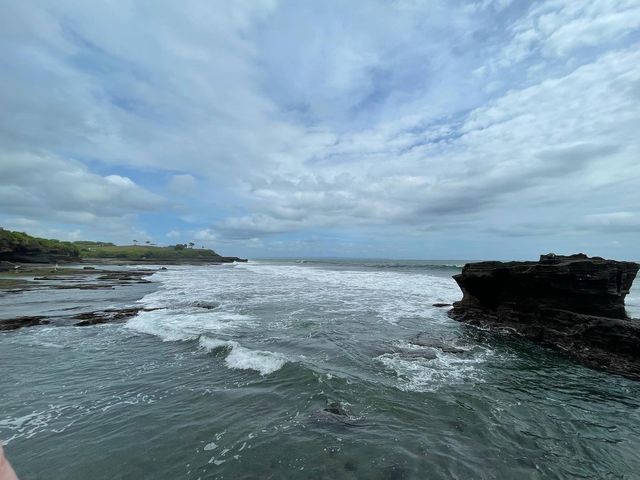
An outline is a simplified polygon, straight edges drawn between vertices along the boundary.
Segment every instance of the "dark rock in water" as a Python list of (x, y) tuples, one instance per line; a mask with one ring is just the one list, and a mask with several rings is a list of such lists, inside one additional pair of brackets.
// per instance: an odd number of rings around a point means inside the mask
[(432, 348), (423, 348), (418, 350), (405, 350), (397, 352), (396, 351), (396, 355), (404, 359), (413, 360), (432, 360), (438, 358), (437, 352)]
[(347, 426), (357, 426), (356, 420), (349, 413), (339, 402), (334, 402), (322, 409), (312, 412), (309, 417), (313, 422), (322, 424), (331, 425), (342, 427)]
[(169, 270), (167, 268), (163, 266), (164, 267), (162, 267), (158, 270), (164, 271)]
[(580, 254), (568, 256), (541, 255), (539, 262), (483, 262), (467, 264), (459, 275), (453, 276), (463, 292), (463, 300), (454, 303), (449, 315), (454, 319), (474, 325), (514, 332), (530, 339), (554, 346), (590, 367), (617, 373), (640, 380), (640, 321), (628, 319), (623, 303), (640, 266), (632, 262), (621, 262)]
[(224, 263), (244, 262), (248, 262), (248, 259), (245, 259), (237, 257), (220, 257), (221, 262)]
[(44, 318), (47, 318), (43, 316), (25, 316), (12, 319), (0, 320), (0, 331), (7, 330), (13, 330), (18, 329), (24, 327), (28, 327), (40, 325), (45, 325), (50, 322)]
[(428, 332), (420, 332), (409, 341), (413, 344), (424, 347), (428, 347), (438, 349), (446, 353), (464, 353), (465, 350), (457, 347), (448, 343), (440, 339), (429, 337)]
[(95, 267), (86, 266), (82, 268), (84, 269), (82, 270), (95, 270)]
[(339, 402), (332, 402), (334, 403), (330, 403), (327, 407), (323, 409), (324, 411), (335, 415), (348, 416), (348, 414), (346, 411)]
[(431, 305), (434, 307), (438, 307), (438, 308), (451, 306), (453, 304), (445, 303), (435, 303)]
[(102, 311), (87, 312), (75, 315), (71, 318), (74, 320), (83, 320), (73, 325), (77, 326), (88, 326), (100, 324), (121, 322), (134, 317), (141, 311), (151, 311), (156, 309), (137, 307), (129, 307), (131, 308), (114, 309), (110, 309)]
[(220, 305), (220, 303), (216, 302), (198, 301), (191, 304), (193, 307), (205, 309), (210, 310), (218, 308)]
[(344, 463), (344, 469), (348, 471), (354, 472), (358, 470), (357, 464), (354, 460), (350, 459)]

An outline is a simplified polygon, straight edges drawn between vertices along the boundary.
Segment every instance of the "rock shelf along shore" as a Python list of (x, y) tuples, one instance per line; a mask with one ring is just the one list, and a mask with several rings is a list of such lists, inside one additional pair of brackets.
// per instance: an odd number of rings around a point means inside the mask
[(610, 260), (578, 254), (567, 256), (541, 255), (539, 262), (479, 262), (465, 265), (461, 273), (453, 277), (462, 290), (463, 299), (454, 303), (449, 315), (454, 319), (469, 324), (494, 330), (508, 331), (558, 349), (587, 366), (640, 380), (640, 321), (626, 316), (624, 300), (630, 289), (640, 266), (636, 263)]

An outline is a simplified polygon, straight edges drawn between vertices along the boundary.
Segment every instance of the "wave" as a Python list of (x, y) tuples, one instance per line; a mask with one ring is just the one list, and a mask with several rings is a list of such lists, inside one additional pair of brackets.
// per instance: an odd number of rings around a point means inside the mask
[(438, 351), (435, 358), (427, 356), (423, 357), (419, 355), (407, 355), (406, 350), (417, 352), (424, 351), (423, 347), (402, 343), (397, 344), (406, 351), (387, 353), (377, 356), (375, 360), (394, 373), (397, 379), (396, 388), (405, 391), (415, 391), (419, 392), (434, 391), (443, 385), (450, 385), (469, 381), (482, 382), (481, 374), (483, 370), (476, 367), (486, 362), (488, 358), (492, 356), (494, 352), (489, 349), (477, 349), (473, 352), (467, 348), (462, 349), (464, 353), (449, 353)]
[(222, 348), (229, 350), (224, 362), (229, 368), (241, 370), (254, 370), (265, 376), (280, 369), (288, 361), (287, 357), (281, 354), (267, 351), (249, 349), (232, 340), (222, 340), (207, 336), (206, 333), (214, 332), (219, 333), (234, 328), (238, 323), (247, 324), (248, 316), (226, 312), (209, 312), (200, 315), (188, 314), (178, 314), (170, 310), (158, 310), (150, 312), (142, 312), (136, 317), (130, 320), (125, 324), (126, 328), (142, 333), (154, 335), (165, 341), (198, 341), (201, 347), (211, 351)]
[(413, 270), (417, 269), (432, 270), (460, 270), (467, 262), (462, 261), (460, 262), (445, 263), (432, 261), (377, 261), (355, 260), (299, 260), (295, 262), (307, 266), (343, 266), (367, 268), (378, 269), (403, 270)]
[(199, 344), (208, 351), (212, 351), (223, 348), (229, 351), (225, 359), (225, 363), (229, 368), (241, 370), (253, 370), (257, 371), (262, 375), (267, 375), (281, 369), (288, 362), (288, 358), (282, 354), (274, 352), (259, 350), (252, 350), (242, 346), (237, 341), (223, 340), (204, 336), (199, 338)]
[(128, 328), (139, 332), (157, 336), (166, 341), (173, 341), (196, 340), (203, 334), (209, 332), (217, 332), (230, 330), (238, 326), (251, 324), (252, 317), (231, 312), (205, 310), (196, 313), (192, 312), (177, 312), (171, 309), (161, 309), (152, 311), (141, 312), (124, 325)]

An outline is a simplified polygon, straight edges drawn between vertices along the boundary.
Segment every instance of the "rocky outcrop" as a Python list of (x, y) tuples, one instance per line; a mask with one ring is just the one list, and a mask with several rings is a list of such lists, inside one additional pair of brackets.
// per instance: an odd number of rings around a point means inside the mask
[(629, 319), (625, 313), (624, 300), (640, 267), (637, 263), (616, 261), (580, 254), (567, 256), (541, 255), (539, 262), (483, 262), (467, 264), (459, 275), (453, 276), (463, 292), (462, 300), (455, 303), (449, 314), (454, 319), (474, 325), (513, 332), (533, 340), (557, 347), (590, 367), (616, 372), (640, 380), (640, 320)]

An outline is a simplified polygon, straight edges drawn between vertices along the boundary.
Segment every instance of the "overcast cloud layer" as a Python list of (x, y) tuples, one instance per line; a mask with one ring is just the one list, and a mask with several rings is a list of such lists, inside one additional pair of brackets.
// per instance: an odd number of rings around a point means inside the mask
[(193, 241), (225, 253), (252, 256), (347, 256), (411, 258), (532, 258), (545, 252), (577, 252), (640, 260), (640, 4), (637, 0), (441, 1), (144, 1), (0, 0), (0, 225), (48, 237), (126, 242), (149, 239), (161, 244)]

